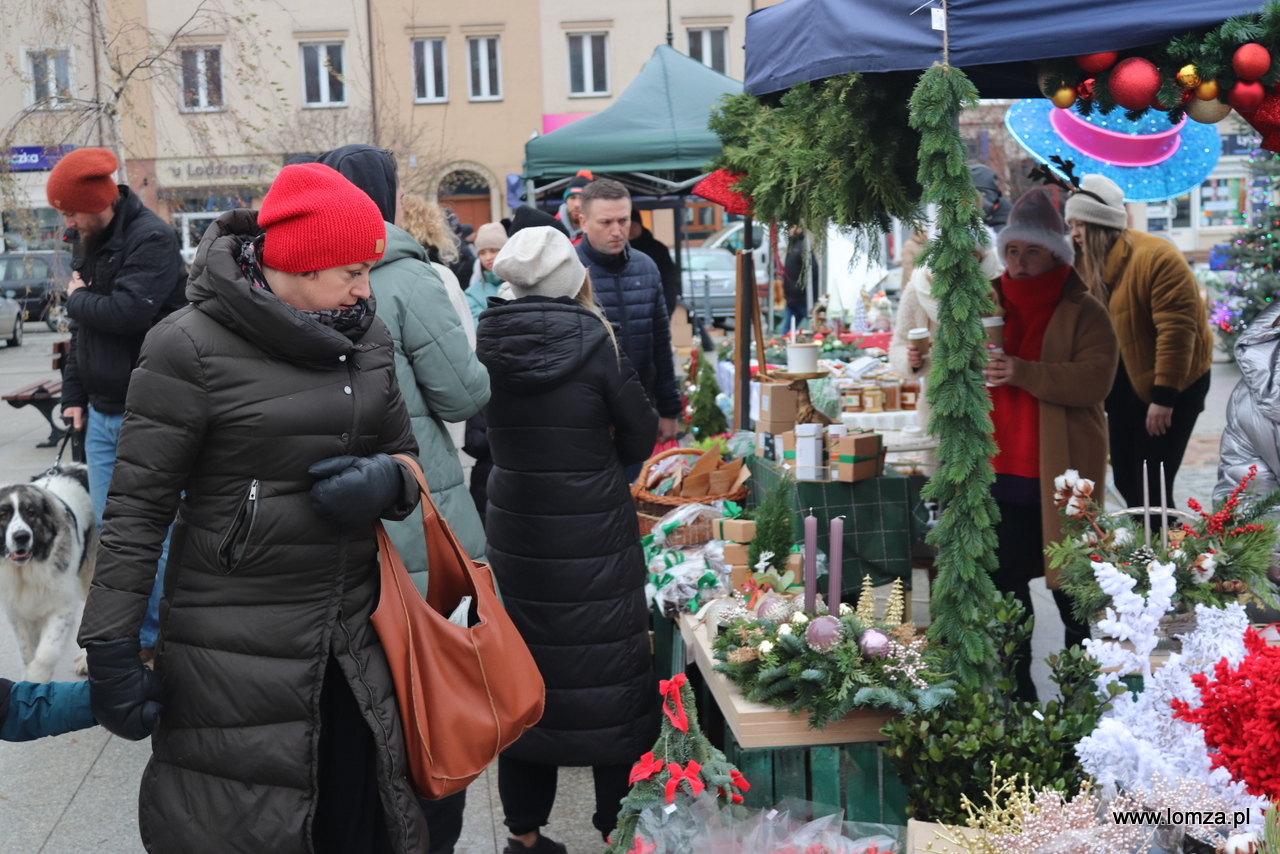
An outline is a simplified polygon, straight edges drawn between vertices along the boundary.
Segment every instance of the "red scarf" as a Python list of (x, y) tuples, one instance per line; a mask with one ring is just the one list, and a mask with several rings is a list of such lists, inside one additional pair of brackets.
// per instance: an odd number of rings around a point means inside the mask
[[(1046, 332), (1072, 267), (1064, 265), (1037, 277), (1011, 280), (1007, 272), (1001, 278), (1002, 303), (1005, 309), (1004, 352), (1025, 361), (1039, 361)], [(996, 473), (1031, 478), (1040, 477), (1039, 452), (1039, 401), (1026, 390), (1006, 384), (989, 389), (993, 405), (991, 414), (998, 451), (992, 462)]]

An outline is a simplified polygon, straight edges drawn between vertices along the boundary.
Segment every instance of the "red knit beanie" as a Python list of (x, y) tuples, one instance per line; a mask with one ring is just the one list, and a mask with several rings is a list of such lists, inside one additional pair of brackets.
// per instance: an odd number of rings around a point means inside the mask
[(72, 151), (61, 158), (51, 171), (46, 186), (46, 193), (50, 206), (59, 211), (82, 213), (98, 213), (110, 207), (119, 194), (118, 186), (112, 176), (118, 166), (117, 158), (108, 150), (100, 148), (81, 148)]
[(384, 253), (386, 232), (382, 215), (374, 201), (337, 171), (318, 162), (286, 166), (280, 171), (262, 202), (257, 221), (266, 231), (262, 262), (268, 267), (288, 273), (303, 273), (380, 259)]

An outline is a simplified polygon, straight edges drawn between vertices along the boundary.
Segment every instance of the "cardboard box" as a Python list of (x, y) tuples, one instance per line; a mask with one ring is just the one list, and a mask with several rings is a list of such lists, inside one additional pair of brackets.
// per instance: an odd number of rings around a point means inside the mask
[(741, 565), (745, 567), (749, 565), (749, 545), (740, 543), (729, 542), (724, 544), (723, 560), (726, 565)]
[[(752, 382), (752, 419), (775, 424), (794, 424), (798, 407), (798, 395), (786, 383), (776, 382)], [(763, 432), (781, 432), (767, 430)]]
[(776, 461), (788, 465), (794, 468), (796, 464), (796, 437), (794, 432), (786, 431), (776, 434), (777, 446), (777, 454)]
[(776, 435), (792, 431), (795, 426), (794, 420), (782, 421), (773, 421), (758, 419), (755, 422), (755, 429), (759, 432)]
[(721, 518), (716, 521), (716, 538), (735, 543), (748, 543), (753, 540), (756, 532), (756, 523), (752, 520)]
[(774, 434), (767, 432), (757, 432), (756, 437), (755, 456), (770, 461), (777, 461), (779, 450), (777, 440)]
[(883, 463), (883, 438), (877, 433), (852, 433), (837, 441), (837, 455), (835, 459), (837, 470), (838, 480), (842, 482), (854, 482), (880, 476)]
[(804, 563), (802, 554), (795, 552), (789, 553), (787, 564), (787, 570), (793, 572), (797, 581), (803, 582), (804, 578)]
[(746, 583), (752, 574), (749, 567), (744, 564), (742, 565), (727, 565), (732, 589), (740, 591), (745, 591), (746, 587)]
[(687, 309), (679, 305), (672, 311), (670, 323), (672, 346), (676, 348), (692, 347), (693, 335), (693, 328), (689, 321)]

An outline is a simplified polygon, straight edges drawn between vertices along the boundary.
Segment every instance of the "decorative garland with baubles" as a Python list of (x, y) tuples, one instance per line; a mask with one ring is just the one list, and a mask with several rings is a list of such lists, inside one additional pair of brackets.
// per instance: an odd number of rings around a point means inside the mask
[(1205, 34), (1187, 34), (1164, 44), (1123, 51), (1102, 52), (1051, 60), (1042, 65), (1038, 77), (1039, 89), (1058, 107), (1089, 115), (1095, 108), (1105, 115), (1120, 107), (1129, 119), (1137, 120), (1153, 109), (1166, 113), (1174, 125), (1186, 118), (1211, 125), (1227, 117), (1233, 108), (1263, 136), (1263, 148), (1280, 152), (1280, 0), (1270, 0), (1259, 13), (1231, 18)]

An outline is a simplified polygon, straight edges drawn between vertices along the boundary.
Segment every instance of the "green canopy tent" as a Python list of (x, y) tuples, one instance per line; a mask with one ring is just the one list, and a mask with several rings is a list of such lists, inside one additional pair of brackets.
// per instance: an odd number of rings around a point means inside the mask
[(597, 177), (606, 175), (622, 182), (637, 196), (660, 196), (684, 194), (709, 171), (709, 165), (721, 152), (721, 139), (706, 126), (713, 107), (723, 96), (742, 92), (742, 84), (663, 44), (609, 108), (527, 142), (524, 169), (528, 199), (532, 205), (538, 196), (556, 195), (580, 169), (590, 169)]

